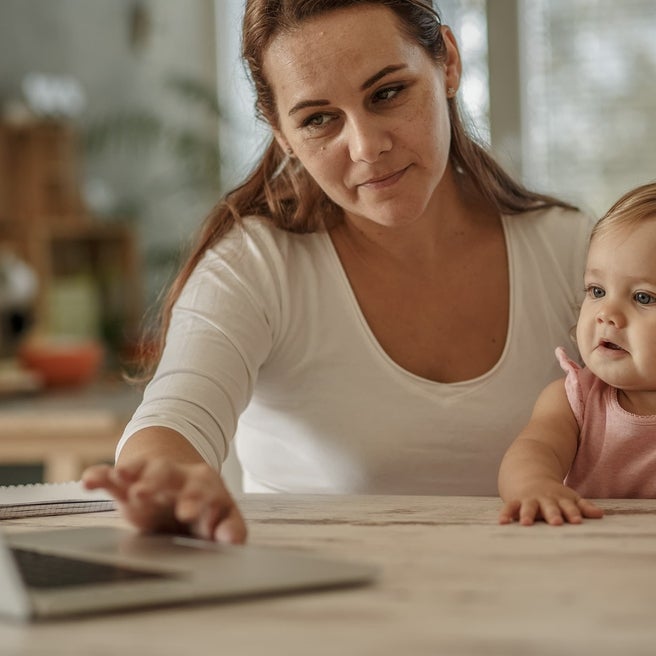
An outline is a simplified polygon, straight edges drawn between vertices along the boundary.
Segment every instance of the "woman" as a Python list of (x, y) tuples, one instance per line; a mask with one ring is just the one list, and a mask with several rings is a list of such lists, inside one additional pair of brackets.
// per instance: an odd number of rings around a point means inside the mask
[(238, 449), (248, 491), (375, 493), (496, 494), (496, 469), (508, 443), (526, 419), (541, 387), (558, 375), (549, 350), (564, 339), (574, 321), (589, 225), (572, 207), (520, 187), (463, 131), (456, 100), (462, 68), (455, 39), (425, 0), (247, 0), (243, 30), (243, 52), (256, 87), (258, 112), (271, 126), (274, 138), (250, 179), (224, 199), (209, 218), (193, 252), (169, 294), (164, 310), (165, 347), (142, 403), (119, 444), (117, 466), (92, 468), (85, 477), (88, 487), (108, 487), (134, 525), (146, 530), (187, 529), (203, 537), (239, 542), (247, 535), (243, 520), (218, 473), (239, 420)]

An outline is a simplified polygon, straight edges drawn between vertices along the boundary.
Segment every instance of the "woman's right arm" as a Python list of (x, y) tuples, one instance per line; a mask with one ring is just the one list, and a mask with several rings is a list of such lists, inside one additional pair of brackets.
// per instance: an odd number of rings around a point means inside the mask
[(166, 343), (155, 373), (144, 390), (144, 397), (119, 442), (116, 467), (96, 466), (86, 471), (83, 480), (88, 487), (107, 489), (116, 498), (125, 517), (143, 531), (187, 531), (200, 537), (227, 542), (244, 542), (247, 529), (238, 508), (224, 484), (218, 471), (237, 428), (238, 419), (250, 401), (260, 368), (269, 356), (279, 321), (281, 277), (285, 277), (284, 260), (268, 226), (254, 219), (237, 228), (206, 253), (190, 277), (175, 304), (166, 336)]
[(197, 537), (231, 543), (243, 543), (246, 539), (246, 526), (238, 507), (224, 484), (220, 474), (209, 466), (189, 442), (175, 430), (162, 427), (149, 427), (136, 432), (125, 444), (115, 465), (94, 465), (84, 472), (82, 481), (88, 489), (105, 488), (115, 497), (124, 517), (143, 532), (188, 532)]

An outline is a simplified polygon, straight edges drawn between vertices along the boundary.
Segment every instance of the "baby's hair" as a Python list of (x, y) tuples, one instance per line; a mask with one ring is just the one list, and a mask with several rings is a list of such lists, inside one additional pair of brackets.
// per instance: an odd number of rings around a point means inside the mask
[(596, 224), (591, 233), (591, 241), (595, 238), (621, 228), (631, 228), (648, 219), (656, 219), (656, 182), (651, 182), (633, 189), (625, 194), (613, 204), (603, 217)]

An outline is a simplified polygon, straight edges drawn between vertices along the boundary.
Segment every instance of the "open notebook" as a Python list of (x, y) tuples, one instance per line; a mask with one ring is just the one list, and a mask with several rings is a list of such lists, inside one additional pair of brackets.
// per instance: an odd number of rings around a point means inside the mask
[(0, 486), (0, 519), (18, 518), (22, 517), (94, 512), (115, 509), (115, 503), (109, 494), (102, 490), (86, 490), (78, 480), (65, 483), (36, 484), (30, 485)]
[(29, 620), (134, 607), (186, 603), (203, 600), (221, 600), (360, 584), (372, 581), (376, 569), (368, 565), (338, 561), (298, 551), (269, 547), (221, 545), (213, 542), (172, 535), (141, 535), (131, 530), (109, 527), (80, 527), (53, 530), (14, 533), (0, 532), (0, 614), (20, 620)]

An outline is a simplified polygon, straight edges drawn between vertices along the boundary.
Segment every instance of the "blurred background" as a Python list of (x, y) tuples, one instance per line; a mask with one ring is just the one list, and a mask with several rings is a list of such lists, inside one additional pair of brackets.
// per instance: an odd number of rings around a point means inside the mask
[[(243, 0), (0, 0), (0, 309), (0, 483), (75, 477), (86, 462), (111, 457), (112, 446), (139, 397), (121, 381), (121, 372), (131, 367), (145, 316), (175, 272), (182, 249), (218, 197), (246, 174), (269, 136), (253, 116), (251, 91), (238, 56)], [(452, 27), (460, 44), (465, 72), (459, 98), (478, 138), (490, 146), (500, 160), (529, 186), (564, 198), (599, 216), (625, 190), (656, 177), (656, 39), (656, 5), (647, 0), (437, 0), (445, 23)]]

